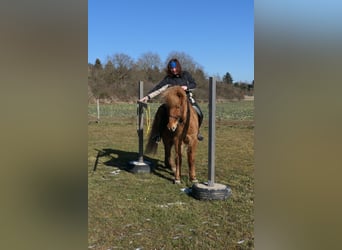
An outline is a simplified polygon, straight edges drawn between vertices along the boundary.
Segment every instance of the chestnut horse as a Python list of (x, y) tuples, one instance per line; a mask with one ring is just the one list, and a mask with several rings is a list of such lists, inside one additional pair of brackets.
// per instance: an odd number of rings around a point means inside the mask
[[(184, 89), (178, 85), (173, 87), (169, 87), (163, 94), (163, 104), (161, 105), (156, 113), (146, 147), (145, 153), (151, 153), (155, 154), (157, 152), (158, 144), (152, 139), (156, 135), (160, 134), (162, 140), (164, 145), (165, 157), (165, 166), (172, 169), (174, 173), (174, 183), (180, 183), (182, 159), (182, 153), (184, 146), (187, 151), (187, 157), (189, 169), (189, 177), (191, 182), (197, 182), (195, 171), (195, 155), (198, 142), (197, 136), (199, 128), (198, 125), (198, 115), (190, 103)], [(174, 146), (174, 163), (171, 158), (171, 150)]]

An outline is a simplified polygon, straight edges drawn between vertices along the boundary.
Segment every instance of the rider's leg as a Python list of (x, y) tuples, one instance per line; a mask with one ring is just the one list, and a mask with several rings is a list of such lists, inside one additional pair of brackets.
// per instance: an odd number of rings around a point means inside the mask
[[(193, 104), (192, 102), (192, 105), (196, 111), (198, 116), (199, 130), (202, 123), (203, 119), (203, 114), (199, 106), (195, 101)], [(200, 131), (198, 131), (198, 136), (197, 136), (199, 141), (201, 141), (205, 138), (200, 134)]]

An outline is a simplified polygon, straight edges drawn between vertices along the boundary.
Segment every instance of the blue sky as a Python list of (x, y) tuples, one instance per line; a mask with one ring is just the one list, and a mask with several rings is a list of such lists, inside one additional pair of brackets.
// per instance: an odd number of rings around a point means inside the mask
[(128, 55), (135, 61), (143, 54), (148, 52), (157, 53), (164, 62), (171, 51), (183, 52), (192, 57), (195, 62), (202, 66), (205, 73), (209, 76), (217, 75), (222, 76), (229, 71), (234, 81), (244, 81), (251, 82), (254, 78), (254, 0), (215, 0), (211, 1), (181, 0), (166, 1), (160, 0), (106, 0), (100, 1), (88, 0), (88, 62), (93, 64), (98, 57), (102, 63), (106, 62), (108, 57), (118, 53), (123, 53)]

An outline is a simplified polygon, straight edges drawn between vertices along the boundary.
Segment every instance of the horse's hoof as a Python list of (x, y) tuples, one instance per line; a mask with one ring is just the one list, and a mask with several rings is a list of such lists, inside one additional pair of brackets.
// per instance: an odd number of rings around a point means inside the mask
[(196, 183), (200, 182), (196, 179), (191, 180), (192, 183)]
[(182, 182), (179, 180), (174, 180), (174, 184), (180, 184)]

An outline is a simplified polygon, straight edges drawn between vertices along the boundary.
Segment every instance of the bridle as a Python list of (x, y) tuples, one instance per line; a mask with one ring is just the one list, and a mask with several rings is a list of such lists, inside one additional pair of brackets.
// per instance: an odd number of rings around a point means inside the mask
[[(185, 138), (186, 135), (189, 127), (190, 115), (190, 105), (191, 105), (188, 99), (187, 98), (186, 110), (187, 108), (186, 113), (186, 120), (184, 124), (184, 130), (183, 128), (182, 138)], [(172, 118), (176, 120), (177, 122), (177, 127), (179, 123), (180, 124), (181, 124), (185, 121), (179, 116), (175, 116), (169, 115), (169, 118)]]
[(183, 123), (183, 119), (179, 116), (175, 116), (169, 115), (169, 118), (172, 118), (178, 121), (176, 122), (180, 124)]

